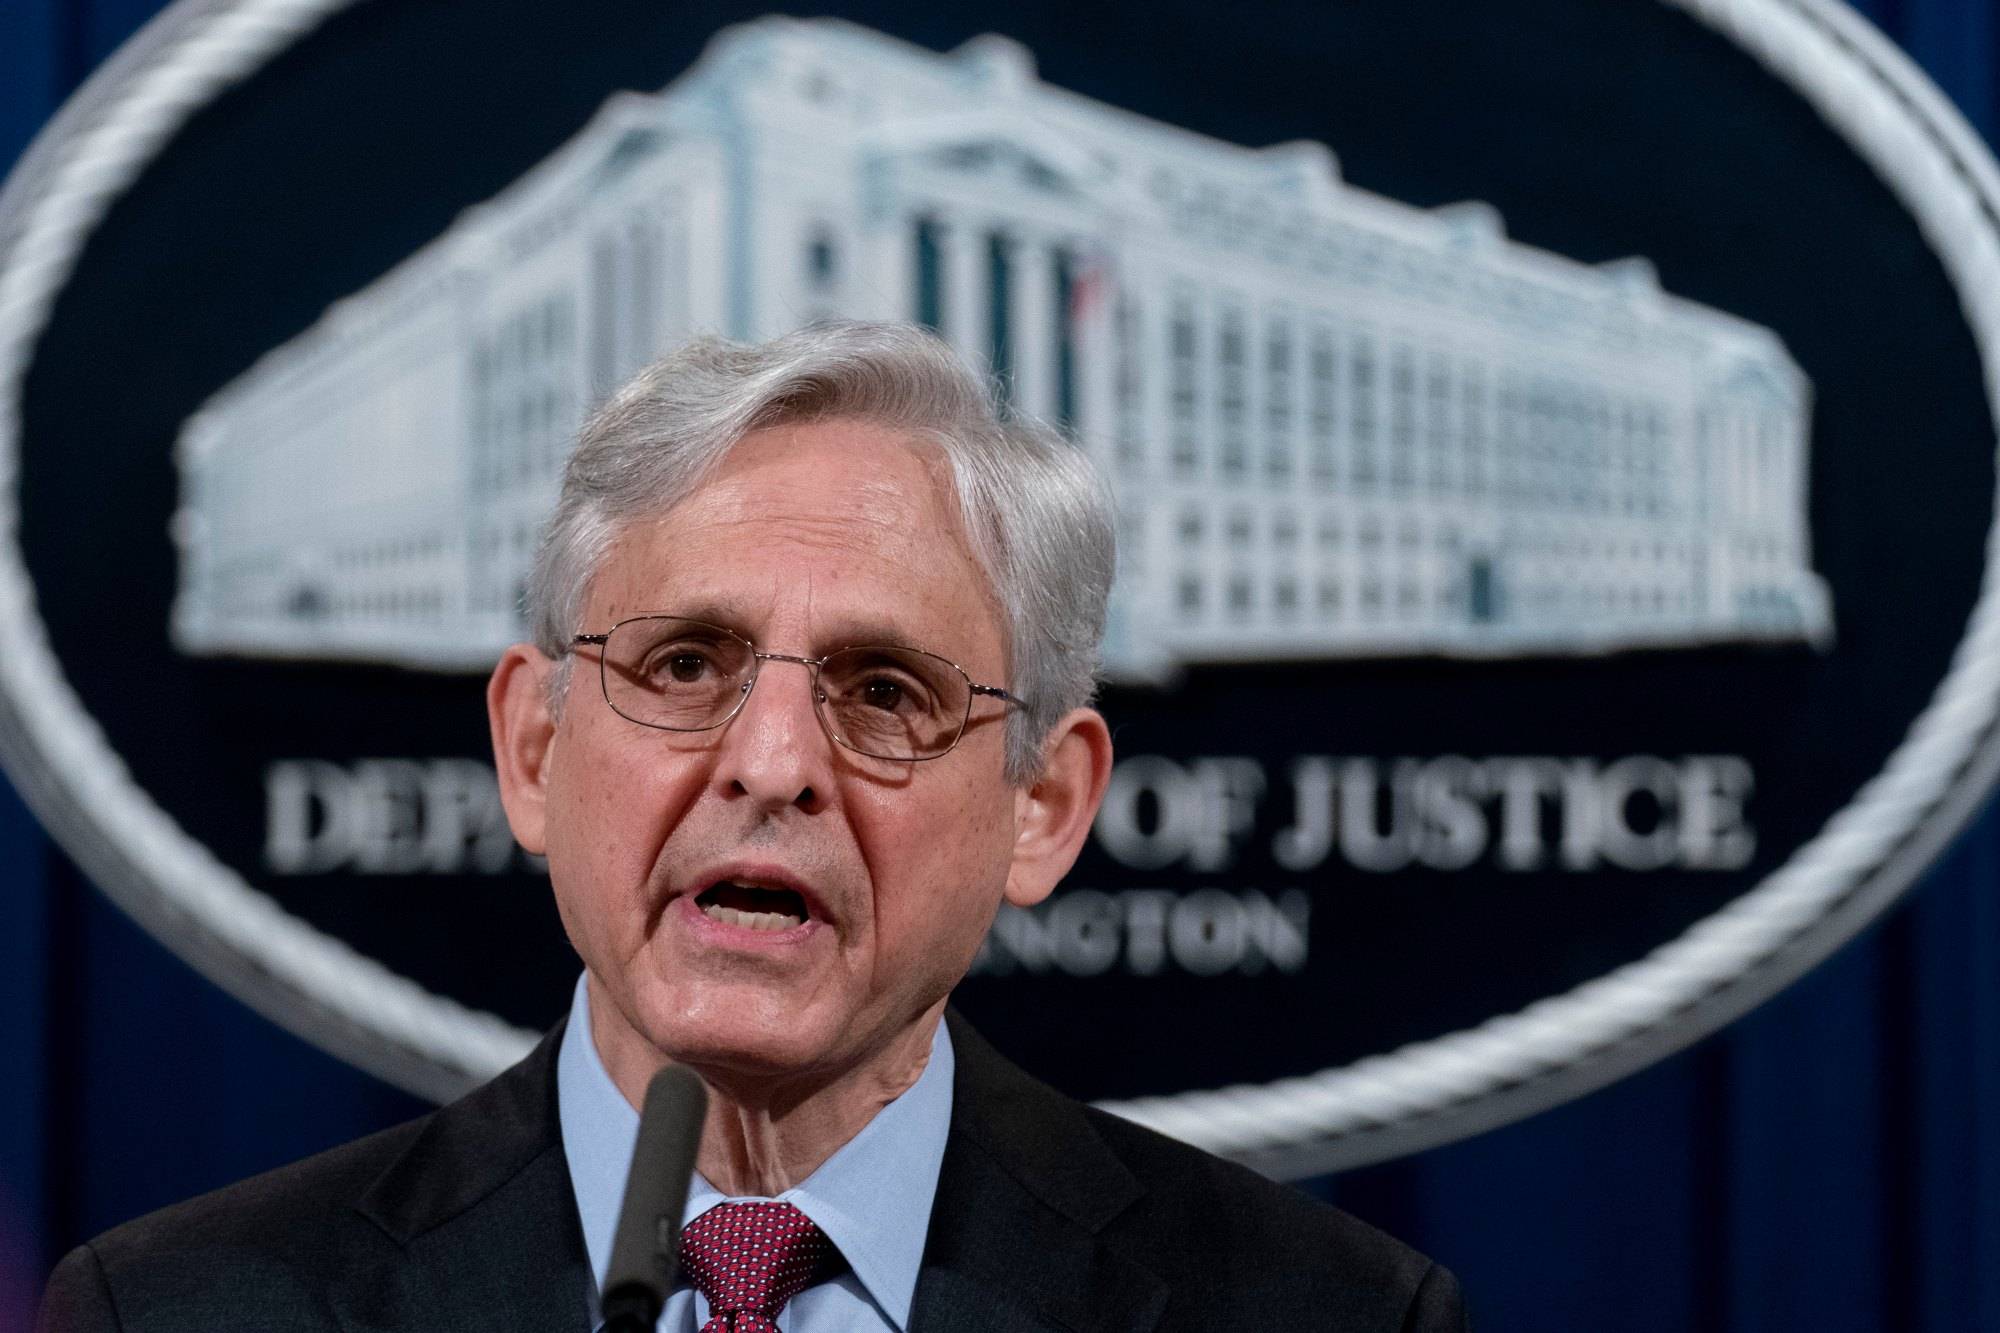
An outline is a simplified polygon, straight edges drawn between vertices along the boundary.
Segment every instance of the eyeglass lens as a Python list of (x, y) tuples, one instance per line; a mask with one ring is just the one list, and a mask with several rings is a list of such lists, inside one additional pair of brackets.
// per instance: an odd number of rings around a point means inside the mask
[[(816, 671), (815, 705), (830, 734), (859, 753), (886, 759), (932, 758), (953, 748), (969, 714), (970, 682), (956, 666), (929, 653), (897, 647), (855, 647), (828, 654)], [(626, 620), (613, 628), (604, 647), (603, 678), (606, 697), (613, 709), (634, 723), (667, 730), (698, 731), (721, 725), (739, 708), (760, 666), (752, 645), (726, 630), (700, 622), (667, 617)]]

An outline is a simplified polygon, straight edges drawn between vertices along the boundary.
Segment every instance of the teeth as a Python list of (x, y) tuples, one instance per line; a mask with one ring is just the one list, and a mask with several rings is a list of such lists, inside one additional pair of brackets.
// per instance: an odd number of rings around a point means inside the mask
[(700, 908), (710, 919), (748, 929), (764, 931), (773, 931), (787, 929), (801, 924), (800, 919), (787, 914), (742, 911), (718, 904), (708, 904)]

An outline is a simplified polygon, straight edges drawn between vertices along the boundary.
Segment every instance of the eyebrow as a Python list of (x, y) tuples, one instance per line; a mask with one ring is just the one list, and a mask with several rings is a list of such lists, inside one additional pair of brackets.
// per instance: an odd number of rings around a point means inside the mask
[[(912, 639), (904, 628), (889, 620), (868, 618), (837, 621), (832, 628), (820, 636), (817, 643), (805, 645), (805, 650), (815, 654), (851, 647), (890, 646), (937, 653)], [(711, 624), (734, 632), (764, 648), (771, 646), (744, 628), (741, 615), (716, 603), (705, 603), (685, 609), (657, 610), (636, 613), (640, 615), (668, 615)]]
[(891, 646), (930, 651), (914, 641), (899, 627), (887, 621), (875, 620), (853, 620), (840, 622), (844, 632), (836, 636), (841, 642), (833, 643), (830, 637), (825, 646), (829, 648), (879, 646)]

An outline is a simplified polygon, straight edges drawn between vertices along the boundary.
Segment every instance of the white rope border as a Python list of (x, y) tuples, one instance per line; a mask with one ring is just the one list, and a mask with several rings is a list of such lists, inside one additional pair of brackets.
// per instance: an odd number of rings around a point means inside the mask
[[(1658, 1026), (1793, 945), (1885, 862), (1922, 817), (1942, 802), (1992, 721), (2000, 694), (2000, 524), (1990, 531), (1980, 595), (1945, 679), (1880, 773), (1808, 843), (1763, 883), (1645, 957), (1564, 993), (1472, 1028), (1311, 1075), (1272, 1083), (1103, 1104), (1106, 1109), (1218, 1152), (1249, 1152), (1326, 1139), (1464, 1105), (1490, 1093), (1563, 1070)], [(2000, 367), (1994, 347), (2000, 324), (2000, 248), (1970, 184), (1991, 200), (2000, 199), (2000, 175), (1977, 138), (1904, 56), (1856, 16), (1822, 0), (1791, 0), (1787, 8), (1756, 0), (1665, 0), (1722, 31), (1802, 95), (1849, 141), (1914, 215), (1959, 291), (1985, 367), (1988, 402), (2000, 402)], [(1883, 85), (1855, 72), (1855, 59), (1842, 45), (1869, 52), (1907, 85), (1914, 103), (1947, 137), (1977, 178), (1963, 181)]]
[[(204, 13), (168, 12), (174, 38), (108, 90), (100, 113), (54, 144), (54, 165), (0, 271), (0, 674), (22, 730), (8, 756), (50, 784), (28, 794), (80, 861), (138, 917), (165, 923), (182, 953), (207, 953), (204, 937), (250, 963), (230, 989), (283, 1024), (319, 1033), (328, 1019), (469, 1080), (515, 1060), (535, 1035), (428, 991), (283, 911), (180, 829), (137, 785), (65, 681), (39, 618), (18, 543), (19, 392), (38, 336), (90, 233), (116, 198), (194, 112), (353, 0), (241, 0)], [(1272, 1083), (1106, 1104), (1108, 1109), (1214, 1151), (1243, 1153), (1303, 1144), (1468, 1106), (1489, 1094), (1567, 1070), (1655, 1028), (1799, 941), (1892, 853), (1960, 775), (2000, 703), (2000, 527), (1995, 527), (1979, 599), (1946, 679), (1881, 773), (1765, 883), (1640, 960), (1513, 1015), (1314, 1075)], [(1831, 0), (1664, 0), (1727, 34), (1798, 91), (1848, 139), (1913, 213), (1959, 289), (1985, 364), (1989, 400), (2000, 403), (2000, 249), (1979, 204), (2000, 198), (2000, 172), (1954, 110), (1886, 40)], [(1917, 116), (1957, 154), (1974, 179), (1957, 176)], [(379, 1072), (409, 1068), (361, 1049), (353, 1055)]]
[[(20, 393), (35, 343), (90, 233), (117, 197), (196, 111), (306, 34), (350, 0), (250, 0), (185, 17), (171, 10), (156, 23), (182, 22), (169, 43), (116, 88), (114, 99), (68, 142), (0, 270), (0, 681), (17, 708), (37, 765), (63, 790), (45, 796), (66, 801), (109, 834), (125, 864), (106, 867), (105, 849), (94, 839), (65, 838), (73, 854), (95, 870), (114, 870), (100, 878), (136, 916), (158, 918), (157, 902), (134, 902), (145, 890), (121, 882), (132, 873), (155, 880), (173, 915), (256, 965), (269, 979), (434, 1064), (478, 1076), (517, 1060), (535, 1035), (433, 994), (283, 911), (178, 827), (137, 784), (64, 679), (35, 607), (35, 595), (18, 546)], [(288, 1027), (299, 1019), (252, 983), (230, 988)], [(75, 831), (72, 811), (37, 810), (58, 827)]]

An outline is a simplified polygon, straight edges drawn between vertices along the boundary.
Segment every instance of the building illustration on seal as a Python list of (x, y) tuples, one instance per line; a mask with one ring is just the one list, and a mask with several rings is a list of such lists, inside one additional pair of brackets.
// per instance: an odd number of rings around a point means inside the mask
[(824, 316), (922, 320), (994, 376), (1015, 409), (1052, 421), (1100, 459), (1120, 499), (1120, 572), (1104, 654), (1111, 679), (1162, 680), (1188, 664), (1384, 655), (1580, 654), (1749, 641), (1827, 643), (1833, 622), (1827, 585), (1811, 570), (1806, 499), (1811, 386), (1769, 329), (1664, 292), (1645, 259), (1588, 265), (1511, 241), (1482, 202), (1422, 210), (1344, 184), (1331, 151), (1312, 142), (1251, 149), (1211, 139), (1040, 83), (1027, 50), (989, 35), (942, 56), (841, 21), (767, 18), (721, 32), (698, 63), (658, 95), (618, 94), (563, 148), (217, 393), (183, 426), (174, 639), (188, 653), (340, 659), (483, 671), (523, 632), (518, 598), (570, 441), (588, 408), (646, 361), (693, 332), (762, 339)]

